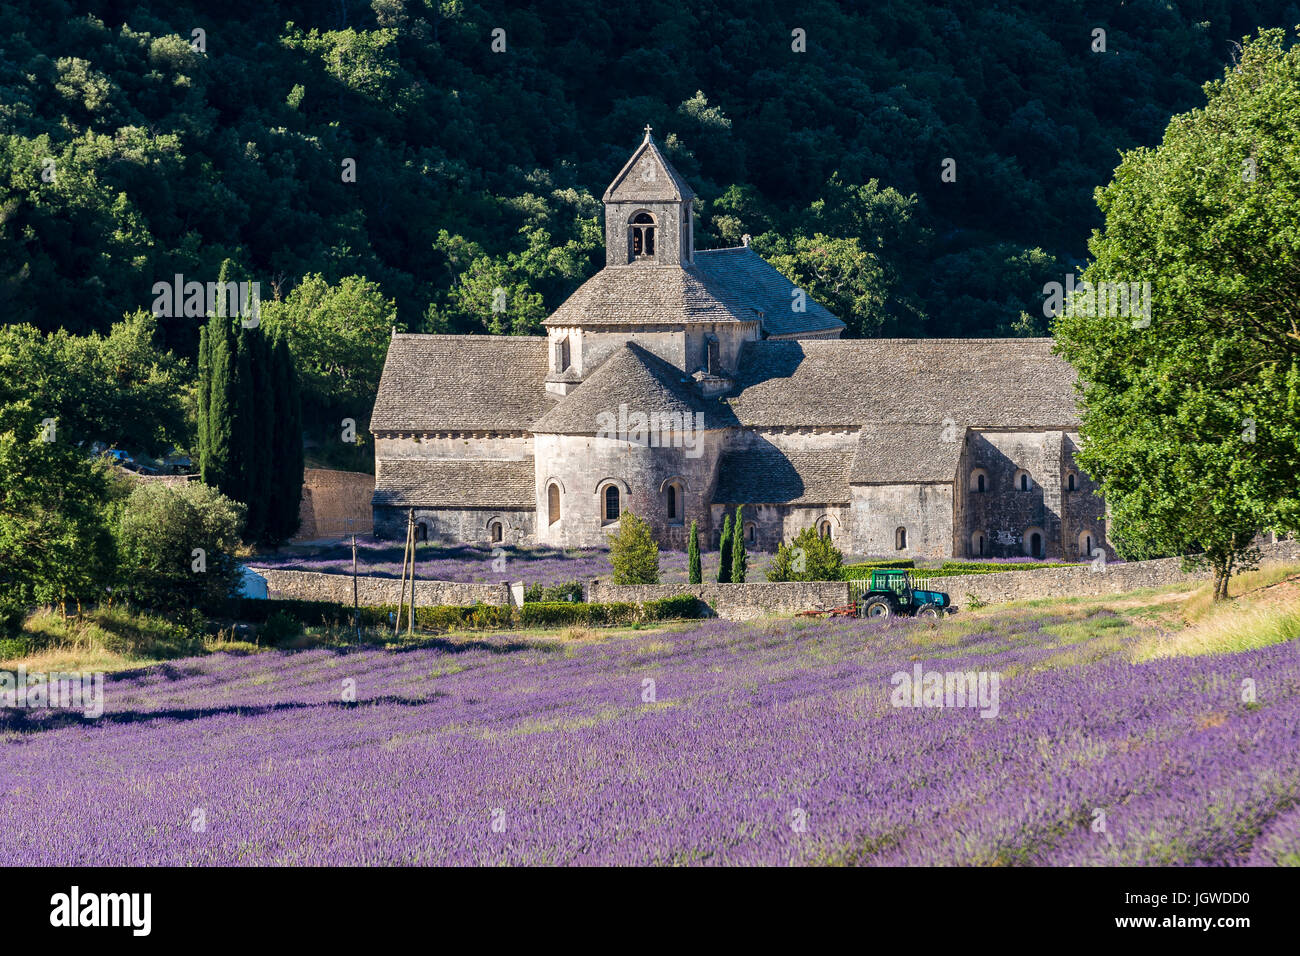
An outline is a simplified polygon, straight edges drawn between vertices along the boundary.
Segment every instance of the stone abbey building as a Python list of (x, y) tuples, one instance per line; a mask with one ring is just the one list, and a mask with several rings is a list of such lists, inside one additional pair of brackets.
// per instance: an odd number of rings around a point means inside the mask
[(1106, 549), (1103, 505), (1091, 480), (1074, 466), (1078, 421), (1072, 367), (1052, 353), (1050, 339), (840, 339), (844, 324), (748, 248), (695, 249), (691, 191), (646, 132), (645, 138), (604, 194), (607, 263), (548, 318), (544, 337), (393, 334), (371, 420), (377, 465), (373, 506), (376, 535), (401, 538), (413, 507), (421, 539), (484, 544), (602, 546), (629, 510), (649, 521), (663, 546), (684, 548), (690, 522), (698, 521), (705, 546), (716, 546), (724, 514), (744, 503), (744, 535), (751, 550), (770, 550), (810, 525), (829, 535), (846, 554), (914, 557), (1032, 556), (1076, 560)]

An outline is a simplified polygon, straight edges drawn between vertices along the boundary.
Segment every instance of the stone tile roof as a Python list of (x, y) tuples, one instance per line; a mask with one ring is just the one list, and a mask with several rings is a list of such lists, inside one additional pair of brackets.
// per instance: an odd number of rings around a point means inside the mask
[(883, 484), (924, 482), (953, 482), (964, 443), (964, 429), (935, 422), (926, 424), (898, 423), (867, 423), (860, 431), (856, 448), (848, 473), (849, 483)]
[(727, 291), (712, 284), (699, 268), (639, 261), (631, 264), (605, 267), (581, 285), (545, 322), (545, 326), (658, 325), (680, 326), (685, 323), (728, 323), (757, 321), (759, 317), (752, 309), (731, 299)]
[(806, 311), (799, 313), (791, 310), (793, 284), (748, 246), (731, 249), (697, 251), (694, 266), (645, 262), (605, 267), (581, 285), (544, 323), (549, 327), (569, 326), (680, 325), (691, 323), (761, 322), (765, 333), (775, 336), (843, 329), (846, 325), (813, 299), (806, 298)]
[[(736, 425), (728, 408), (715, 398), (701, 398), (684, 372), (635, 343), (628, 343), (611, 355), (572, 392), (537, 421), (531, 429), (536, 433), (563, 434), (594, 434), (601, 429), (601, 415), (620, 416), (620, 405), (627, 405), (629, 413), (681, 414), (684, 421), (702, 421), (705, 428), (723, 428)], [(696, 420), (693, 415), (699, 412), (704, 418)]]
[(1074, 392), (1076, 373), (1068, 363), (1051, 353), (1051, 339), (901, 339), (770, 341), (746, 343), (741, 353), (736, 388), (729, 402), (741, 425), (749, 427), (859, 427), (870, 422), (932, 424), (951, 420), (959, 427), (1075, 428), (1079, 421)]
[(378, 459), (373, 504), (377, 506), (527, 509), (536, 508), (534, 462), (532, 458), (520, 460), (419, 459)]
[(662, 153), (648, 132), (644, 139), (608, 187), (602, 198), (603, 202), (667, 202), (684, 201), (694, 198), (695, 193)]
[(391, 339), (371, 420), (371, 431), (465, 431), (482, 430), (525, 431), (554, 404), (544, 387), (549, 364), (545, 337), (397, 334)]
[(839, 449), (816, 449), (784, 452), (769, 442), (754, 447), (730, 451), (723, 455), (719, 468), (719, 478), (713, 501), (725, 504), (753, 503), (774, 504), (826, 504), (849, 503), (850, 494), (847, 476), (851, 457)]
[(711, 287), (723, 289), (729, 298), (763, 314), (763, 331), (770, 335), (785, 335), (845, 328), (845, 324), (809, 295), (805, 300), (805, 312), (792, 311), (794, 284), (747, 245), (741, 247), (695, 251), (695, 264)]

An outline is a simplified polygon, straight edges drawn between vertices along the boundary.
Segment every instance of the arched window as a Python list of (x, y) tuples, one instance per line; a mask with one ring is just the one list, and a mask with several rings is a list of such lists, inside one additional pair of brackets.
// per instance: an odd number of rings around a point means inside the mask
[(1032, 484), (1032, 480), (1028, 472), (1024, 470), (1017, 470), (1013, 476), (1013, 487), (1017, 490), (1023, 492), (1027, 492), (1031, 490)]
[(977, 477), (977, 492), (983, 492), (986, 490), (986, 476), (980, 473)]
[(680, 485), (676, 482), (670, 482), (665, 488), (666, 509), (667, 517), (670, 523), (679, 524), (683, 522), (684, 511)]
[(561, 516), (560, 491), (557, 484), (551, 483), (548, 488), (548, 524), (552, 525), (558, 522)]
[(904, 550), (907, 546), (907, 533), (905, 527), (899, 527), (895, 530), (895, 546), (896, 550)]
[(744, 537), (747, 542), (752, 545), (755, 541), (756, 537), (756, 527), (754, 522), (746, 522), (744, 526)]
[(489, 524), (489, 539), (491, 543), (496, 544), (502, 543), (504, 538), (504, 528), (501, 521), (494, 519)]
[(1067, 477), (1067, 491), (1076, 491), (1076, 477), (1074, 473), (1070, 473)]
[(831, 525), (828, 519), (822, 519), (818, 525), (818, 533), (819, 537), (829, 540), (831, 539)]
[(429, 534), (429, 527), (428, 522), (422, 520), (417, 522), (415, 530), (415, 536), (417, 541), (427, 541)]
[(1079, 534), (1079, 554), (1081, 558), (1090, 558), (1093, 556), (1094, 544), (1094, 538), (1091, 531), (1085, 530)]
[(618, 520), (620, 512), (620, 498), (618, 486), (611, 484), (606, 487), (604, 494), (604, 513), (603, 520), (608, 521), (614, 521)]
[(972, 555), (983, 557), (986, 553), (986, 537), (984, 533), (976, 531), (972, 536), (971, 543), (971, 549)]
[(629, 224), (629, 244), (631, 258), (653, 258), (655, 253), (655, 228), (654, 219), (648, 212), (639, 212), (632, 217)]
[(982, 468), (978, 468), (971, 471), (970, 482), (970, 488), (972, 492), (979, 493), (986, 492), (988, 479), (987, 472)]

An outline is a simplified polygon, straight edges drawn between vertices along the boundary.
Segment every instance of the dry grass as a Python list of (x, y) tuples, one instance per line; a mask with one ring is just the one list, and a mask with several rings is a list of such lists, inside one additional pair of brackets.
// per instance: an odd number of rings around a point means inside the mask
[(1230, 601), (1214, 604), (1210, 584), (1199, 588), (1181, 604), (1165, 632), (1142, 641), (1133, 650), (1133, 658), (1139, 661), (1171, 656), (1228, 653), (1253, 649), (1300, 638), (1300, 566), (1293, 564), (1271, 564), (1232, 578), (1229, 583)]

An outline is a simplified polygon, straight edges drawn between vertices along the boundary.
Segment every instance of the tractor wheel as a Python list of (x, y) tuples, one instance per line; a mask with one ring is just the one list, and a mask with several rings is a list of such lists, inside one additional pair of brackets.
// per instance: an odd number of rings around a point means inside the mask
[(892, 604), (886, 597), (875, 597), (868, 600), (864, 605), (863, 616), (869, 618), (887, 618), (891, 616), (893, 612)]
[(914, 613), (914, 617), (918, 618), (933, 619), (938, 619), (941, 615), (941, 610), (936, 604), (930, 603), (926, 603), (917, 607)]

